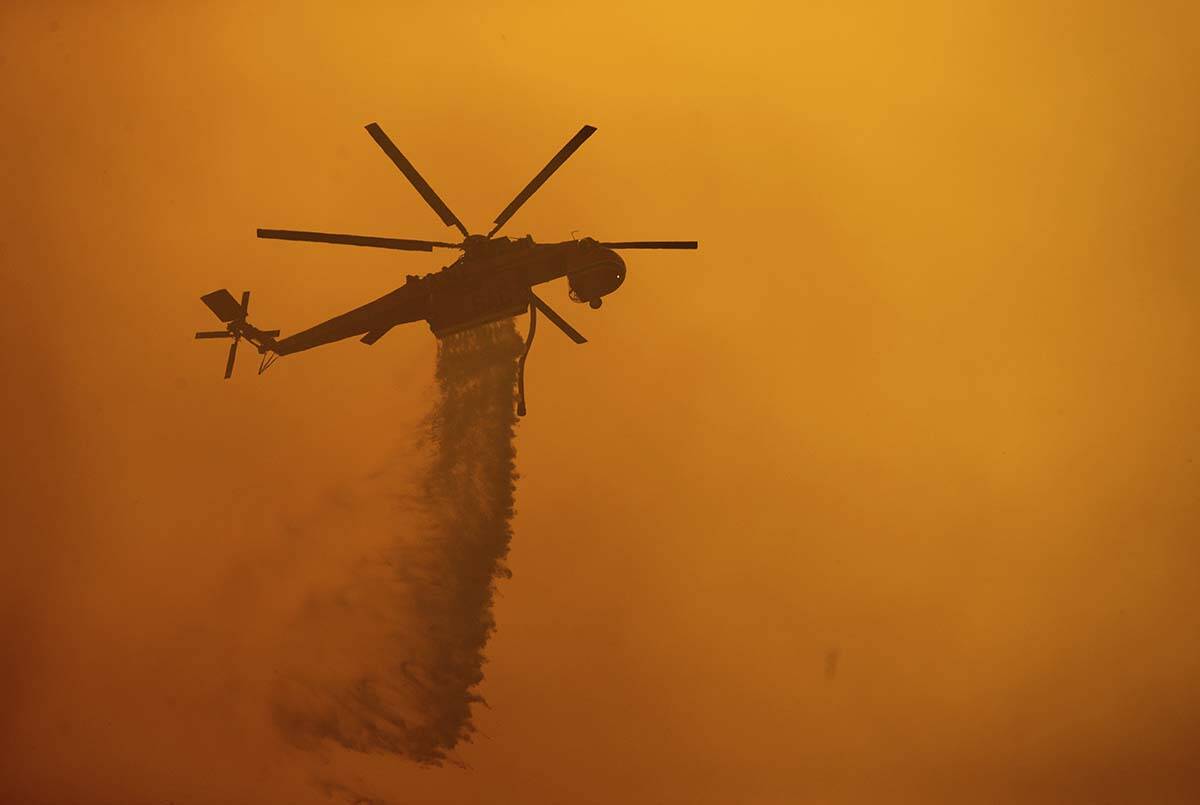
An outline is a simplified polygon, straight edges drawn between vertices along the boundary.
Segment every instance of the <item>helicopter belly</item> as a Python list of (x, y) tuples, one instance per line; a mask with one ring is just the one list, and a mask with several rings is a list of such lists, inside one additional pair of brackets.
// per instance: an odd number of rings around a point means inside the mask
[(486, 283), (454, 283), (438, 289), (433, 295), (427, 320), (434, 335), (440, 337), (491, 322), (513, 317), (528, 309), (530, 292), (527, 284), (515, 275), (510, 279), (496, 278)]
[(514, 317), (526, 311), (528, 307), (528, 301), (520, 305), (504, 310), (491, 312), (473, 319), (435, 325), (431, 320), (430, 327), (435, 336), (439, 338), (488, 323)]

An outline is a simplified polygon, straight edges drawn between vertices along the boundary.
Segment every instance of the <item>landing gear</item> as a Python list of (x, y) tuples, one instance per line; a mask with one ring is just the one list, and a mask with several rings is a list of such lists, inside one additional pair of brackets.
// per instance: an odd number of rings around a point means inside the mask
[(602, 298), (597, 298), (589, 301), (589, 306), (593, 309), (599, 309), (602, 304)]

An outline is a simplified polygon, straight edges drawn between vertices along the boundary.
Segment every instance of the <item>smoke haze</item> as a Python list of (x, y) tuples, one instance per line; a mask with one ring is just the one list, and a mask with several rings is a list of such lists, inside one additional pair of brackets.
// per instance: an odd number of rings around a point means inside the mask
[[(508, 552), (515, 485), (514, 412), (515, 361), (522, 344), (510, 320), (451, 335), (439, 341), (436, 368), (437, 396), (425, 428), (424, 476), (392, 468), (373, 476), (368, 493), (395, 499), (397, 517), (384, 552), (360, 563), (342, 588), (309, 600), (293, 628), (304, 663), (282, 681), (274, 702), (276, 723), (295, 745), (314, 748), (324, 738), (356, 751), (400, 754), (422, 763), (440, 763), (459, 741), (472, 735), (471, 704), (481, 700), (475, 687), (483, 680), (484, 646), (495, 625), (491, 609), (496, 579), (510, 575), (503, 561)], [(388, 494), (380, 483), (396, 483), (402, 491), (415, 482), (424, 494)], [(345, 515), (362, 504), (340, 506)]]

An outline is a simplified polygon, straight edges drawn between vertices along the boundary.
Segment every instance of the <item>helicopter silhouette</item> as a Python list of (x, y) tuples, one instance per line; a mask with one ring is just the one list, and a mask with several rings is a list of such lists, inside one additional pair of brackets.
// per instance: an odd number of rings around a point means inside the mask
[(437, 338), (529, 311), (529, 331), (518, 368), (518, 415), (525, 415), (524, 367), (536, 329), (536, 316), (539, 311), (578, 345), (587, 340), (532, 291), (534, 286), (566, 276), (571, 300), (598, 309), (604, 297), (618, 289), (626, 277), (626, 266), (617, 249), (697, 249), (697, 241), (601, 241), (588, 237), (553, 243), (536, 243), (529, 235), (522, 238), (496, 237), (498, 231), (596, 129), (585, 124), (499, 214), (487, 235), (471, 234), (376, 122), (364, 128), (445, 224), (456, 228), (464, 235), (460, 243), (293, 230), (257, 229), (258, 238), (431, 252), (434, 248), (459, 250), (463, 253), (450, 265), (425, 276), (408, 275), (404, 285), (373, 301), (281, 339), (279, 330), (261, 330), (248, 323), (249, 291), (244, 292), (240, 302), (225, 288), (200, 297), (227, 329), (195, 333), (195, 339), (231, 338), (224, 378), (231, 378), (239, 342), (246, 340), (263, 355), (259, 375), (272, 365), (277, 358), (355, 336), (371, 346), (397, 325), (425, 320)]

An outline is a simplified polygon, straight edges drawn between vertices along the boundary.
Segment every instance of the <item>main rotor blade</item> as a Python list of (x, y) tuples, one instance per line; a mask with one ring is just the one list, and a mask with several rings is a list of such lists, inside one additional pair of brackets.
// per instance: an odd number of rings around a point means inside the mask
[(576, 330), (535, 294), (531, 292), (530, 296), (535, 306), (569, 337), (577, 344), (587, 343), (587, 339)]
[(225, 289), (221, 289), (202, 296), (201, 301), (223, 322), (230, 322), (242, 318), (242, 309), (229, 291)]
[(231, 377), (233, 370), (237, 347), (240, 339), (235, 339), (231, 344), (228, 355), (224, 378), (228, 379)]
[(429, 205), (447, 226), (456, 226), (466, 238), (468, 232), (465, 227), (408, 160), (388, 137), (377, 123), (371, 123), (365, 127), (367, 131), (381, 148), (408, 179)]
[(633, 241), (631, 242), (600, 242), (599, 245), (605, 247), (613, 249), (698, 249), (698, 241)]
[(234, 338), (233, 334), (227, 331), (203, 331), (195, 333), (195, 339)]
[(443, 242), (341, 234), (287, 230), (257, 229), (258, 238), (364, 246), (402, 250), (431, 252), (434, 247), (457, 248), (461, 245)]
[(595, 127), (584, 125), (574, 137), (568, 142), (495, 219), (495, 226), (487, 236), (491, 238), (511, 217), (580, 146), (587, 139), (596, 131)]

